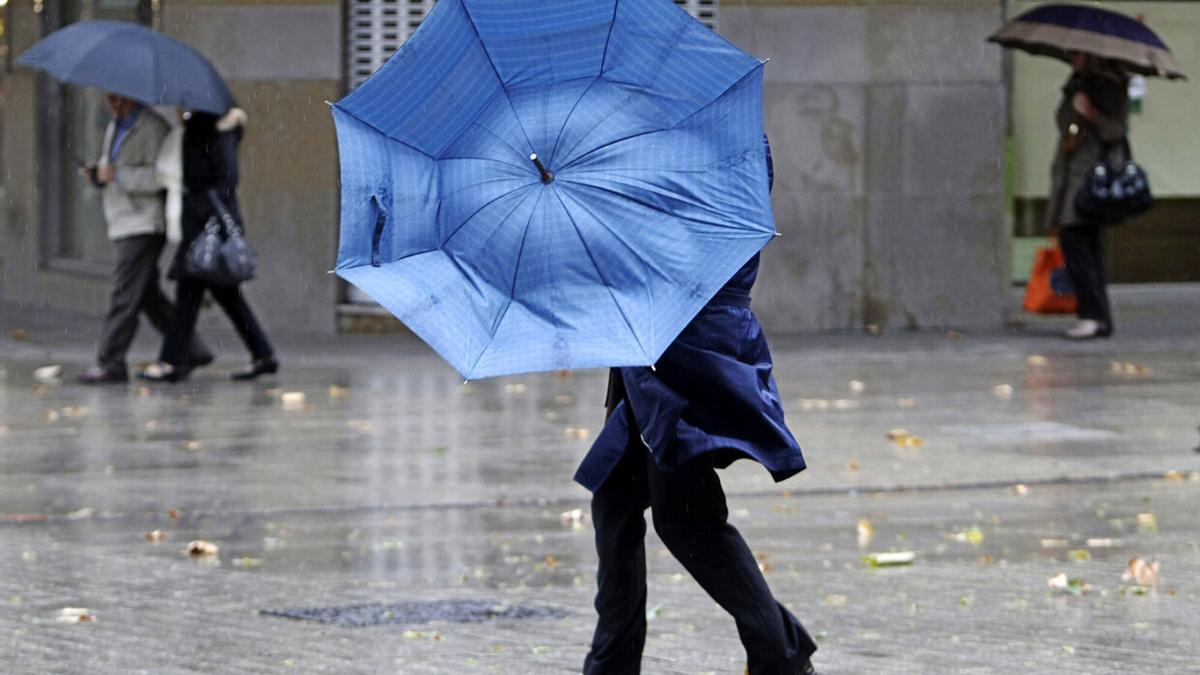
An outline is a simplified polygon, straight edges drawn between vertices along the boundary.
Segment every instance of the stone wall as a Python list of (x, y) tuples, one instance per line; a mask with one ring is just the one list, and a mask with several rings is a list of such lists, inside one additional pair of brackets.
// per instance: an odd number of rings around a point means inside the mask
[(766, 123), (776, 163), (775, 208), (781, 236), (768, 247), (756, 293), (755, 309), (769, 330), (781, 332), (860, 328), (873, 324), (883, 328), (994, 327), (1002, 323), (1008, 298), (1008, 239), (1004, 221), (1003, 182), (1004, 90), (999, 49), (983, 41), (1001, 22), (1000, 2), (813, 3), (802, 0), (726, 0), (721, 6), (720, 31), (737, 45), (766, 60)]

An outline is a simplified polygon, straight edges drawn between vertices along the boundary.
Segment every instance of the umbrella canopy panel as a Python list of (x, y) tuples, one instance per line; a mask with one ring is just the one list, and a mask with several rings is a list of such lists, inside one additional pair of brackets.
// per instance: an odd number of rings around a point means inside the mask
[(396, 56), (358, 89), (334, 106), (342, 170), (342, 229), (337, 272), (388, 308), (468, 378), (563, 368), (652, 364), (725, 281), (775, 235), (762, 142), (762, 63), (734, 47), (667, 0), (610, 1), (580, 0), (442, 0)]
[(96, 87), (151, 105), (170, 105), (222, 115), (234, 106), (234, 98), (216, 69), (195, 49), (166, 35), (137, 24), (119, 21), (95, 20), (78, 22), (57, 31), (39, 41), (17, 59), (17, 64), (42, 70), (65, 82)]
[(1052, 4), (1035, 8), (1018, 16), (988, 39), (1003, 46), (1066, 60), (1071, 51), (1083, 52), (1123, 62), (1132, 71), (1145, 75), (1181, 79), (1185, 77), (1165, 43), (1141, 21), (1127, 15), (1093, 6), (1066, 4)]

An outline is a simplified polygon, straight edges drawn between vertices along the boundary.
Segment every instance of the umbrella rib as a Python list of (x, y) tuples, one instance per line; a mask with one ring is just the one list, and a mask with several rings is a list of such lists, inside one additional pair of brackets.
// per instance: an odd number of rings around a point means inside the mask
[(565, 118), (555, 139), (548, 157), (551, 161), (555, 158), (559, 144), (566, 127), (569, 123), (579, 105), (596, 83), (603, 78), (601, 73), (592, 80), (577, 100), (572, 106)]
[(463, 228), (469, 222), (473, 219), (483, 210), (492, 204), (512, 194), (518, 190), (539, 184), (540, 181), (522, 186), (512, 191), (502, 194), (497, 197), (486, 202), (458, 225), (445, 239), (440, 242), (439, 247), (444, 249), (449, 243)]
[(565, 118), (563, 123), (557, 135), (551, 151), (548, 155), (552, 161), (556, 156), (557, 150), (564, 131), (578, 106), (598, 81), (603, 79), (604, 69), (607, 59), (608, 50), (611, 43), (613, 29), (615, 25), (618, 8), (620, 0), (614, 0), (613, 9), (613, 16), (610, 22), (608, 32), (606, 36), (605, 45), (601, 60), (600, 71), (573, 105)]
[(560, 179), (583, 187), (608, 193), (641, 206), (649, 210), (678, 220), (702, 224), (708, 226), (737, 231), (745, 231), (745, 228), (728, 225), (716, 220), (712, 221), (689, 218), (665, 210), (642, 200), (637, 199), (626, 193), (593, 184), (572, 179), (567, 176)]
[(556, 189), (554, 194), (576, 233), (581, 244), (584, 248), (599, 278), (607, 290), (614, 305), (618, 310), (631, 335), (642, 351), (644, 358), (649, 358), (647, 350), (639, 337), (623, 307), (617, 299), (611, 284), (605, 277), (595, 257), (582, 234), (578, 225)]
[(764, 66), (760, 62), (732, 83), (711, 101), (677, 122), (670, 127), (641, 132), (607, 142), (580, 155), (561, 167), (560, 171), (599, 151), (638, 137), (670, 130), (676, 129), (690, 120), (714, 102), (721, 98)]
[[(473, 373), (476, 367), (493, 343), (498, 329), (515, 299), (516, 283), (530, 226), (537, 211), (537, 202), (535, 203), (523, 232), (516, 262), (514, 266), (513, 278), (510, 289), (509, 298), (493, 323), (489, 331), (488, 341), (472, 363), (468, 371), (467, 376)], [(537, 200), (539, 203), (544, 191), (537, 191)]]
[(439, 158), (426, 151), (393, 136), (375, 124), (364, 119), (350, 109), (339, 103), (332, 104), (334, 108), (354, 119), (358, 122), (373, 129), (388, 140), (399, 144), (427, 157), (436, 162)]
[(496, 77), (499, 86), (509, 104), (515, 120), (525, 138), (530, 149), (534, 148), (527, 131), (517, 113), (503, 78), (500, 74), (469, 10), (465, 0), (460, 0), (460, 5), (477, 39), (484, 54)]

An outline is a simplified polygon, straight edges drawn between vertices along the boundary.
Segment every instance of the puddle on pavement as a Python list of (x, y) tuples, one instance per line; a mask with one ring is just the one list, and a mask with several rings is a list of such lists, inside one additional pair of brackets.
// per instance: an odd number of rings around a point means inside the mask
[(262, 615), (315, 622), (353, 628), (389, 625), (416, 625), (439, 621), (458, 623), (483, 623), (497, 620), (560, 619), (568, 616), (568, 612), (557, 608), (537, 606), (517, 606), (483, 600), (437, 600), (433, 601), (417, 601), (388, 604), (375, 603), (313, 608), (269, 609), (259, 610)]

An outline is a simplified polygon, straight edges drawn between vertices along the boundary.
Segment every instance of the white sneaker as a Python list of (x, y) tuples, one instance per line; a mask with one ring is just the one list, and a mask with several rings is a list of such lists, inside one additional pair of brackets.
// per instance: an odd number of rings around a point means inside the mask
[(1083, 319), (1065, 333), (1066, 337), (1076, 340), (1083, 340), (1097, 337), (1101, 331), (1101, 325), (1098, 321), (1087, 319)]

